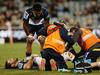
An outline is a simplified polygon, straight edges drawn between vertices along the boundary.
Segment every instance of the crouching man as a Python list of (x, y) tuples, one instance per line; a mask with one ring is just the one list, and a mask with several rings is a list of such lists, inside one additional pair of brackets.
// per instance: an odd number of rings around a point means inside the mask
[(68, 70), (68, 68), (66, 64), (66, 63), (61, 55), (64, 51), (65, 49), (65, 43), (68, 42), (69, 46), (72, 46), (73, 45), (73, 41), (68, 35), (68, 31), (62, 26), (57, 26), (53, 24), (52, 24), (48, 26), (47, 31), (48, 35), (45, 39), (43, 49), (43, 51), (41, 51), (41, 56), (46, 59), (46, 67), (48, 71), (49, 69), (48, 68), (53, 66), (50, 66), (50, 62), (48, 62), (52, 59), (54, 59), (56, 61), (57, 69), (59, 72), (70, 72), (70, 70)]

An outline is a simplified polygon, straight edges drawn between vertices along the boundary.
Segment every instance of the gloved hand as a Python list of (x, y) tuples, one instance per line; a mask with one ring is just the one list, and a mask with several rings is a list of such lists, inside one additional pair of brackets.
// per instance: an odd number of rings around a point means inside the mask
[(66, 52), (65, 52), (61, 55), (63, 56), (65, 61), (69, 60), (72, 61), (73, 61), (75, 57), (76, 56), (72, 54), (72, 53), (68, 51)]

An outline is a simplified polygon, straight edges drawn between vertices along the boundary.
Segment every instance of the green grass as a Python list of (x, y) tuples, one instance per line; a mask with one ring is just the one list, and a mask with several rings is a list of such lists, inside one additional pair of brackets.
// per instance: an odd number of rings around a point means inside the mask
[[(53, 72), (49, 71), (45, 71), (31, 70), (23, 70), (9, 69), (4, 69), (4, 64), (5, 62), (8, 58), (17, 57), (21, 59), (23, 59), (25, 57), (26, 45), (25, 43), (16, 43), (13, 45), (12, 46), (8, 43), (4, 44), (6, 45), (0, 45), (0, 75), (78, 75), (72, 72), (70, 73), (62, 73), (55, 71)], [(36, 42), (33, 46), (33, 53), (38, 53), (39, 55), (39, 45), (37, 45)], [(100, 74), (100, 71), (93, 71), (92, 73), (86, 74), (77, 74), (79, 75), (100, 75), (99, 72)], [(72, 66), (74, 65), (70, 62), (68, 62), (69, 69), (70, 68), (74, 67)], [(76, 49), (78, 50), (79, 49), (76, 45), (75, 48)]]

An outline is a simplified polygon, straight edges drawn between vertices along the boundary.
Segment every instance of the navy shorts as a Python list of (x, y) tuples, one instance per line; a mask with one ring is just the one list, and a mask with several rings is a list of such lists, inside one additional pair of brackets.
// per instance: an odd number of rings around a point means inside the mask
[(33, 36), (36, 31), (37, 36), (39, 34), (39, 30), (45, 26), (42, 24), (40, 25), (31, 25), (27, 26), (29, 27), (29, 32), (33, 34)]

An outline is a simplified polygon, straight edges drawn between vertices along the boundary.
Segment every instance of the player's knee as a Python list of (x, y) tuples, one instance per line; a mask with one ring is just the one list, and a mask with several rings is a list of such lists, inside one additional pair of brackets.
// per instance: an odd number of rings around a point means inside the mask
[(46, 37), (41, 35), (38, 37), (38, 42), (39, 40), (40, 44), (44, 44), (45, 38)]

